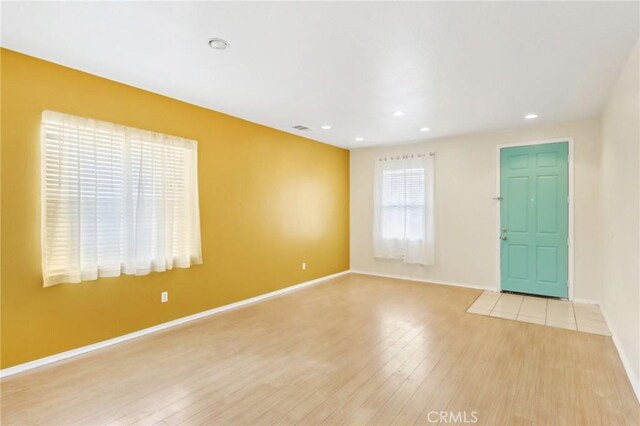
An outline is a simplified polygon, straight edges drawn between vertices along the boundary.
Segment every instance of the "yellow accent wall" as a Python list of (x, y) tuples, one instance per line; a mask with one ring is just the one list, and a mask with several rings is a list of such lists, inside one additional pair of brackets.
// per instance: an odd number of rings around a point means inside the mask
[[(5, 368), (128, 333), (188, 315), (349, 269), (349, 152), (344, 150), (31, 57), (4, 49), (0, 51), (1, 117), (1, 332), (1, 367)], [(39, 131), (41, 112), (45, 109), (73, 114), (197, 140), (199, 145), (199, 186), (203, 259), (202, 265), (143, 276), (126, 276), (42, 288), (40, 245), (40, 208)], [(169, 291), (169, 303), (160, 304), (160, 291)], [(307, 270), (301, 270), (301, 262), (307, 262)]]

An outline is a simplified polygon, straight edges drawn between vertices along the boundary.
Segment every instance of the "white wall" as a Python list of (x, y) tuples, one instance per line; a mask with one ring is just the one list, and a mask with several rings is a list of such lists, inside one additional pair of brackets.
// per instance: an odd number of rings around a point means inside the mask
[[(599, 207), (600, 187), (600, 121), (593, 120), (541, 126), (533, 124), (507, 131), (432, 140), (406, 145), (351, 150), (351, 269), (355, 271), (405, 276), (413, 278), (499, 289), (497, 241), (498, 236), (496, 202), (491, 199), (496, 196), (496, 181), (498, 171), (496, 145), (574, 137), (575, 214), (574, 219), (575, 266), (574, 271), (574, 297), (578, 299), (599, 300), (601, 295), (601, 211)], [(404, 264), (398, 261), (374, 259), (372, 245), (373, 166), (376, 158), (381, 155), (426, 152), (435, 151), (436, 183), (436, 265), (431, 267)]]
[(640, 100), (639, 81), (640, 77), (639, 58), (639, 46), (636, 45), (612, 93), (604, 113), (602, 123), (602, 170), (603, 248), (603, 289), (602, 308), (607, 318), (619, 351), (640, 400), (640, 156)]

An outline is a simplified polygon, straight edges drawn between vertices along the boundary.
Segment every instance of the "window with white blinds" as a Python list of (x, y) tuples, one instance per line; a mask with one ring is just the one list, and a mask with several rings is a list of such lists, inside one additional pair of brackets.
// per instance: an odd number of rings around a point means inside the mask
[(202, 262), (199, 217), (197, 175), (197, 142), (185, 139), (56, 112), (43, 111), (41, 138), (42, 178), (42, 258), (44, 286), (130, 274), (143, 275), (153, 271), (164, 271), (175, 267), (186, 268)]
[(434, 255), (433, 209), (433, 160), (431, 156), (423, 155), (407, 155), (400, 157), (380, 158), (376, 164), (376, 176), (374, 204), (374, 255), (379, 258), (400, 259), (407, 263), (416, 263), (426, 265), (432, 264)]
[(383, 171), (382, 182), (381, 230), (383, 239), (402, 239), (419, 240), (424, 238), (424, 227), (425, 189), (424, 168), (408, 168), (410, 169), (388, 170)]

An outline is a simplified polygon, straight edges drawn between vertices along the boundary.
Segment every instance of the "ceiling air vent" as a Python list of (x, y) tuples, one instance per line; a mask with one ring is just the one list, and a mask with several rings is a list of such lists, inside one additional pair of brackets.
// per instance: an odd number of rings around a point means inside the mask
[(308, 127), (303, 125), (295, 125), (297, 126), (293, 126), (293, 128), (298, 130), (303, 131), (312, 130)]

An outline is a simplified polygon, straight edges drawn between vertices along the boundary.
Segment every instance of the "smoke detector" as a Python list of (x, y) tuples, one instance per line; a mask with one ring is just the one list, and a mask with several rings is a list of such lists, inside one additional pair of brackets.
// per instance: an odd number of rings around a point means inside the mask
[(219, 50), (223, 50), (227, 49), (230, 45), (226, 40), (219, 38), (211, 38), (208, 42), (209, 46), (213, 49)]

